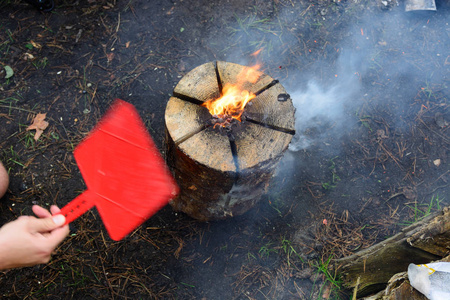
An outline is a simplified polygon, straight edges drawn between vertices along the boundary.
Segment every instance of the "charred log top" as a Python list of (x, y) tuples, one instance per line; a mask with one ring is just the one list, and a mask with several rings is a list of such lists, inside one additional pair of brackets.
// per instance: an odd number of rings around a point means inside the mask
[(294, 115), (295, 111), (291, 100), (283, 87), (278, 81), (259, 71), (259, 80), (255, 83), (245, 83), (243, 88), (257, 95), (245, 109), (244, 115), (241, 122), (234, 120), (225, 129), (219, 126), (213, 127), (216, 121), (206, 108), (201, 106), (202, 103), (211, 99), (216, 99), (221, 96), (222, 88), (226, 83), (236, 84), (238, 74), (247, 67), (232, 63), (218, 61), (204, 64), (194, 69), (184, 76), (175, 88), (166, 108), (165, 119), (166, 127), (171, 138), (176, 146), (195, 161), (220, 171), (229, 171), (238, 172), (252, 167), (263, 162), (279, 156), (285, 151), (295, 132)]

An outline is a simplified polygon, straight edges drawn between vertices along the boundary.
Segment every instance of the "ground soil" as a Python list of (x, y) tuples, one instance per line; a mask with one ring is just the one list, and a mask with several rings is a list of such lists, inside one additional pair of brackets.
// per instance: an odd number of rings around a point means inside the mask
[[(4, 224), (22, 215), (29, 215), (33, 204), (63, 206), (86, 189), (73, 157), (73, 150), (94, 126), (116, 97), (135, 105), (160, 150), (164, 154), (164, 109), (173, 89), (182, 76), (197, 66), (210, 61), (221, 60), (250, 65), (255, 62), (251, 52), (264, 48), (259, 58), (267, 74), (281, 81), (295, 103), (297, 114), (297, 134), (264, 198), (246, 214), (221, 221), (199, 222), (167, 206), (122, 241), (116, 242), (108, 237), (97, 212), (93, 210), (71, 224), (71, 234), (56, 251), (50, 264), (0, 272), (0, 295), (6, 299), (42, 298), (49, 299), (135, 299), (347, 299), (350, 292), (343, 289), (333, 271), (327, 269), (330, 260), (353, 253), (395, 234), (398, 230), (449, 203), (449, 100), (450, 34), (448, 1), (438, 1), (437, 12), (405, 12), (402, 1), (325, 0), (222, 1), (58, 0), (52, 12), (40, 12), (23, 0), (0, 0), (0, 157), (11, 177), (9, 191), (0, 203), (0, 223)], [(45, 113), (49, 124), (38, 141), (34, 141), (35, 130), (26, 131), (36, 113)]]

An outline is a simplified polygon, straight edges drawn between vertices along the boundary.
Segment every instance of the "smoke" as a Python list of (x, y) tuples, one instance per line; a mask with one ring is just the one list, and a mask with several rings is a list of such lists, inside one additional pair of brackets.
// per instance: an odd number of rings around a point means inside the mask
[[(289, 91), (296, 110), (296, 133), (289, 148), (292, 151), (298, 151), (322, 143), (327, 143), (326, 138), (338, 139), (345, 134), (351, 133), (359, 119), (358, 113), (365, 102), (369, 101), (371, 107), (390, 104), (390, 109), (398, 114), (392, 118), (392, 125), (400, 128), (404, 112), (408, 110), (418, 92), (430, 82), (439, 84), (448, 79), (444, 68), (447, 49), (442, 39), (447, 39), (429, 28), (430, 15), (407, 14), (401, 11), (396, 13), (392, 12), (370, 13), (362, 15), (359, 22), (350, 26), (336, 48), (340, 50), (338, 59), (317, 61), (309, 69), (314, 73), (328, 71), (329, 77), (324, 80), (311, 79), (302, 87)], [(440, 17), (433, 17), (433, 22), (449, 28), (444, 14)], [(435, 64), (438, 68), (429, 68), (430, 64)], [(290, 83), (291, 87), (301, 84)], [(296, 77), (305, 78), (304, 74)]]
[[(439, 84), (448, 80), (448, 73), (443, 66), (448, 65), (448, 37), (443, 29), (449, 29), (447, 7), (438, 8), (438, 14), (428, 14), (406, 13), (402, 7), (395, 7), (391, 10), (383, 10), (375, 5), (354, 12), (341, 10), (342, 15), (349, 19), (340, 19), (338, 23), (331, 23), (337, 16), (332, 16), (333, 10), (342, 7), (337, 4), (334, 6), (317, 8), (310, 6), (304, 12), (312, 15), (316, 25), (306, 22), (307, 18), (299, 18), (289, 6), (284, 10), (265, 18), (263, 16), (247, 15), (236, 16), (237, 23), (229, 26), (233, 29), (229, 39), (211, 37), (210, 45), (221, 45), (216, 49), (227, 49), (224, 53), (224, 60), (244, 65), (255, 65), (255, 58), (249, 54), (260, 48), (264, 49), (260, 57), (265, 68), (264, 72), (281, 81), (292, 98), (296, 111), (296, 133), (289, 148), (292, 152), (307, 149), (314, 145), (329, 144), (330, 137), (336, 140), (358, 128), (362, 114), (370, 114), (367, 110), (391, 103), (389, 110), (397, 115), (388, 120), (394, 128), (406, 127), (404, 111), (411, 110), (411, 104), (420, 89), (430, 83)], [(223, 42), (228, 43), (232, 39), (237, 47), (226, 47)], [(293, 34), (286, 34), (286, 29)], [(429, 68), (433, 64), (437, 68)]]
[[(291, 95), (296, 112), (295, 111), (296, 125), (296, 133), (288, 149), (294, 151), (305, 149), (323, 139), (325, 133), (329, 135), (331, 129), (334, 137), (339, 137), (344, 131), (344, 125), (349, 121), (348, 117), (345, 113), (348, 109), (352, 109), (360, 92), (361, 86), (357, 72), (352, 68), (349, 69), (349, 65), (343, 62), (350, 62), (350, 56), (344, 55), (339, 61), (342, 63), (336, 75), (338, 79), (330, 85), (325, 87), (315, 80), (310, 80), (305, 89), (295, 90)], [(307, 132), (313, 133), (315, 135), (307, 134)]]

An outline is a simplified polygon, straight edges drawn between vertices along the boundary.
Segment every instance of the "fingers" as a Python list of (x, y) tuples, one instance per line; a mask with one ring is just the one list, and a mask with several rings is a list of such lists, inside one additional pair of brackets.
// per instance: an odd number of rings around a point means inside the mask
[(45, 237), (47, 238), (50, 245), (53, 249), (57, 247), (65, 238), (69, 233), (69, 227), (70, 226), (66, 225), (62, 227), (60, 227), (54, 230), (47, 236)]
[(41, 207), (37, 205), (33, 205), (32, 208), (33, 213), (38, 217), (41, 218), (46, 218), (51, 217), (51, 216), (50, 212), (42, 207)]
[(65, 218), (63, 215), (59, 214), (52, 217), (48, 217), (39, 219), (33, 217), (29, 217), (28, 226), (30, 232), (35, 233), (42, 233), (49, 232), (57, 228), (62, 226), (65, 222)]
[(50, 211), (52, 215), (54, 215), (60, 213), (61, 209), (60, 211), (60, 208), (55, 205), (53, 205), (50, 207)]
[(37, 205), (33, 205), (32, 208), (32, 209), (36, 216), (37, 216), (40, 218), (47, 218), (57, 214), (60, 213), (60, 209), (55, 205), (52, 205), (50, 208), (50, 212), (42, 207), (41, 207)]

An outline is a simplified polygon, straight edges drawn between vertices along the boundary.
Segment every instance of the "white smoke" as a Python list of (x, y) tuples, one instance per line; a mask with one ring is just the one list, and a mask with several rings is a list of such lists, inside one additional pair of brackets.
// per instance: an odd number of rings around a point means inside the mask
[[(348, 87), (342, 84), (337, 84), (330, 87), (322, 88), (316, 81), (310, 81), (305, 91), (297, 91), (291, 95), (296, 111), (295, 115), (296, 121), (296, 133), (289, 147), (290, 151), (298, 151), (307, 148), (316, 141), (304, 133), (306, 129), (316, 128), (317, 129), (322, 128), (325, 124), (329, 124), (333, 128), (341, 127), (345, 121), (344, 114), (344, 107), (351, 97), (354, 92), (354, 86)], [(356, 80), (355, 85), (359, 84)]]
[[(342, 130), (343, 126), (349, 122), (349, 119), (345, 112), (357, 104), (361, 84), (359, 78), (360, 72), (356, 71), (355, 66), (356, 63), (354, 59), (357, 56), (350, 50), (347, 55), (341, 55), (338, 61), (338, 68), (334, 82), (328, 85), (325, 85), (314, 80), (310, 80), (305, 89), (297, 90), (290, 94), (296, 111), (295, 115), (296, 121), (296, 133), (289, 147), (290, 151), (297, 151), (308, 148), (322, 138), (320, 132), (325, 131), (329, 134), (331, 129), (334, 137), (338, 137), (346, 130)], [(317, 132), (314, 136), (306, 134), (307, 130)]]

